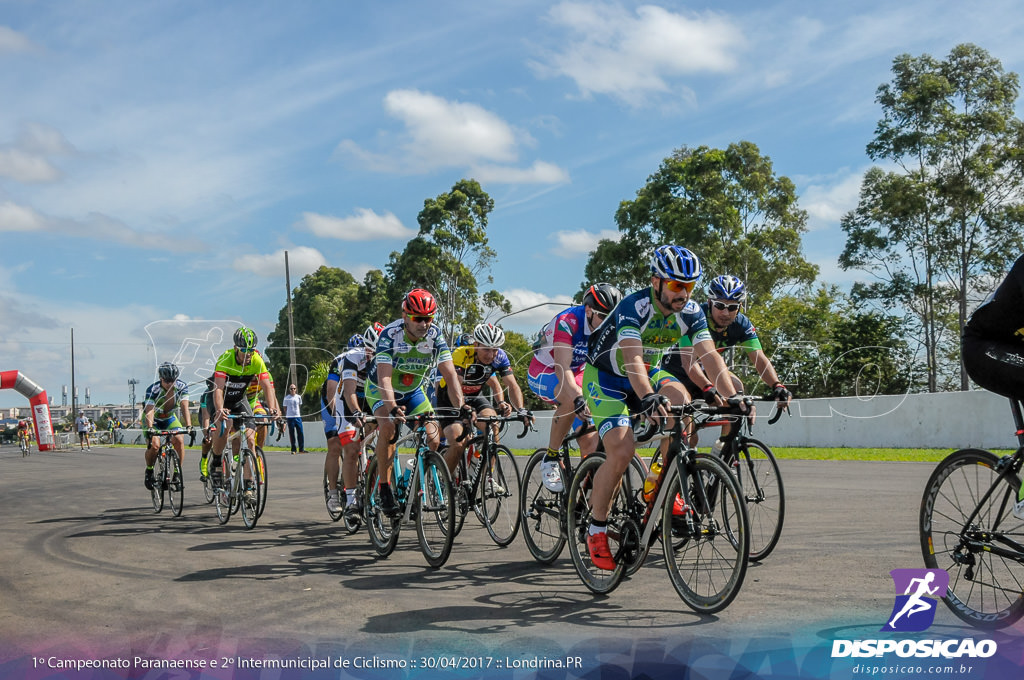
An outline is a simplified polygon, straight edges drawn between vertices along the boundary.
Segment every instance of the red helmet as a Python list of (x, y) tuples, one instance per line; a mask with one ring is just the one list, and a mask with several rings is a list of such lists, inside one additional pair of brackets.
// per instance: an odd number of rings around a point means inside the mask
[(413, 315), (435, 315), (437, 308), (437, 304), (433, 295), (427, 291), (419, 288), (409, 291), (405, 296), (402, 306), (403, 310), (408, 314)]

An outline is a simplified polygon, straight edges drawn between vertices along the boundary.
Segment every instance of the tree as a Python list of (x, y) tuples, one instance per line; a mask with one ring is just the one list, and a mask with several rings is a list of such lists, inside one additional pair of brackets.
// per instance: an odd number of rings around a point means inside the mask
[(788, 178), (775, 176), (770, 158), (761, 155), (755, 144), (744, 141), (722, 150), (702, 146), (693, 150), (684, 146), (665, 159), (632, 201), (623, 201), (614, 216), (621, 235), (620, 241), (602, 240), (586, 265), (584, 288), (594, 281), (609, 281), (626, 290), (648, 286), (650, 253), (655, 246), (666, 243), (689, 247), (700, 259), (708, 277), (729, 273), (744, 279), (755, 300), (766, 300), (781, 293), (807, 287), (817, 276), (817, 267), (803, 258), (801, 236), (806, 230), (806, 213), (798, 209), (794, 185)]
[[(896, 164), (900, 172), (885, 172), (875, 167), (865, 175), (858, 206), (841, 221), (848, 240), (839, 261), (843, 269), (861, 269), (876, 277), (876, 282), (859, 286), (854, 293), (891, 309), (902, 306), (915, 316), (918, 339), (925, 354), (929, 392), (939, 389), (944, 342), (965, 324), (974, 293), (972, 283), (979, 276), (996, 276), (1004, 272), (1024, 247), (1024, 195), (1021, 180), (1024, 169), (1024, 124), (1013, 115), (1019, 88), (1018, 75), (1004, 72), (1001, 63), (975, 44), (956, 45), (945, 61), (902, 54), (893, 61), (893, 81), (878, 88), (876, 99), (884, 113), (866, 150), (871, 158)], [(968, 377), (960, 366), (960, 389), (968, 389)]]

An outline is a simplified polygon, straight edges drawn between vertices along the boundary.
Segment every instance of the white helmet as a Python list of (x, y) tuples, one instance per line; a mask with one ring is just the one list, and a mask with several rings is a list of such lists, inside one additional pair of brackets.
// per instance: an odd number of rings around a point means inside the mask
[(505, 343), (505, 335), (502, 329), (494, 324), (487, 324), (480, 324), (475, 327), (474, 332), (474, 340), (479, 346), (493, 348), (499, 348)]

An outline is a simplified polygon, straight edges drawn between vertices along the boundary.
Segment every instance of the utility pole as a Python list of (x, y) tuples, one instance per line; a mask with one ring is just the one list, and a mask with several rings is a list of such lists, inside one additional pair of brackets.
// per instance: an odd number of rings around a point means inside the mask
[(284, 251), (285, 261), (286, 283), (287, 305), (288, 334), (289, 352), (289, 361), (288, 382), (284, 387), (286, 395), (288, 387), (292, 384), (296, 384), (296, 355), (294, 337), (292, 306), (292, 289), (290, 285), (290, 275), (288, 257), (288, 251)]
[(74, 347), (74, 335), (73, 328), (71, 328), (71, 378), (72, 400), (72, 421), (77, 420), (77, 391), (75, 385), (75, 370)]

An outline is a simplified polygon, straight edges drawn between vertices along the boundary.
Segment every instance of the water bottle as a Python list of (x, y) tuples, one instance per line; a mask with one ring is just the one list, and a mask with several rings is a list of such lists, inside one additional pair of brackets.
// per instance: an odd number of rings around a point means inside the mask
[(654, 498), (658, 480), (662, 469), (661, 463), (656, 462), (651, 465), (649, 474), (647, 476), (644, 484), (643, 495), (644, 500), (648, 502)]
[(407, 488), (409, 484), (415, 464), (415, 456), (409, 459), (400, 479), (399, 484), (401, 488)]

